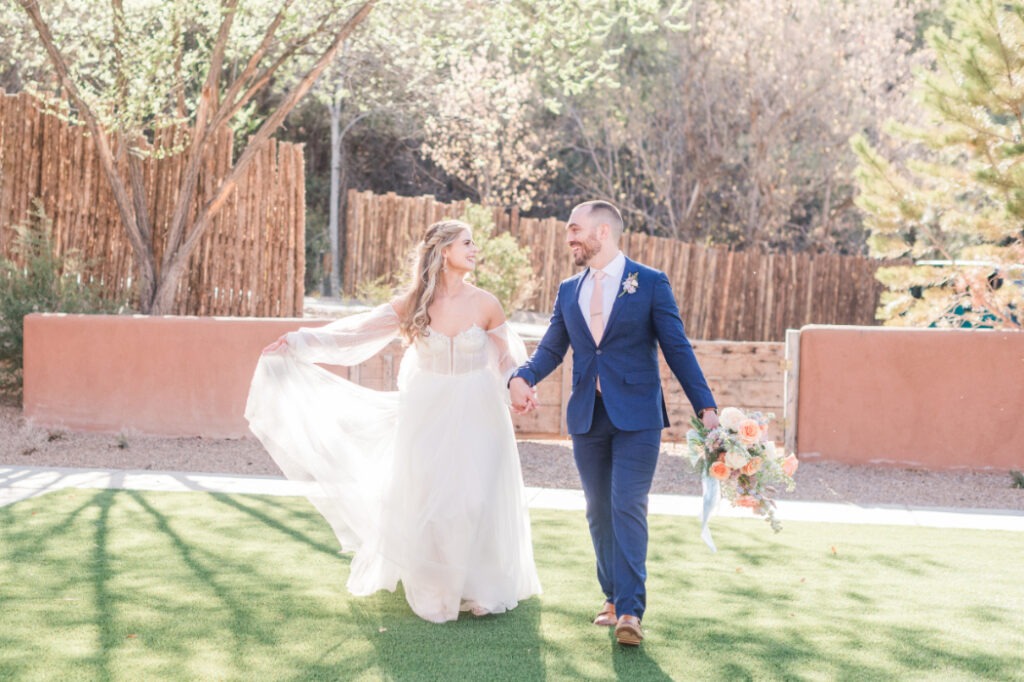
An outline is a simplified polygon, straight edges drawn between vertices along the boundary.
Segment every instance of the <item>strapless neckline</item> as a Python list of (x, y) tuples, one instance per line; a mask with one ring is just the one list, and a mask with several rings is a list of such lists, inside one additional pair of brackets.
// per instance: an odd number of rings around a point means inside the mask
[(470, 333), (475, 329), (476, 330), (484, 331), (482, 327), (474, 323), (468, 328), (457, 333), (452, 337), (437, 330), (430, 325), (428, 325), (428, 329), (432, 332), (437, 334), (442, 337), (451, 340), (456, 339), (463, 335)]

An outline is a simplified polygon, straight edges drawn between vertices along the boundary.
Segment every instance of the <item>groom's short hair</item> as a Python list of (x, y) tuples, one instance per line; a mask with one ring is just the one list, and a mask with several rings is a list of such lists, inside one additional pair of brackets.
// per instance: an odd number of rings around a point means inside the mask
[(617, 240), (622, 235), (624, 223), (620, 211), (612, 204), (606, 201), (600, 200), (591, 200), (579, 204), (572, 210), (586, 209), (588, 216), (599, 212), (599, 217), (603, 222), (607, 222), (611, 228), (613, 238)]

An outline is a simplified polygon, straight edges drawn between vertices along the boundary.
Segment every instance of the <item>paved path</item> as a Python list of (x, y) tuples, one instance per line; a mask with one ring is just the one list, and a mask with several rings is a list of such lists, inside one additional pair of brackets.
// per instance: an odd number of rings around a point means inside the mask
[[(178, 492), (218, 492), (225, 493), (292, 496), (302, 495), (308, 484), (267, 476), (247, 476), (199, 473), (28, 467), (0, 465), (0, 507), (39, 495), (66, 488), (89, 489), (115, 489)], [(780, 520), (998, 530), (1024, 532), (1024, 512), (1011, 510), (948, 508), (928, 508), (887, 505), (866, 505), (784, 500), (778, 503), (777, 515)], [(543, 509), (582, 510), (584, 506), (583, 494), (579, 490), (527, 488), (530, 507)], [(651, 494), (650, 513), (697, 517), (701, 499), (695, 496)], [(751, 518), (751, 512), (721, 504), (715, 516)]]

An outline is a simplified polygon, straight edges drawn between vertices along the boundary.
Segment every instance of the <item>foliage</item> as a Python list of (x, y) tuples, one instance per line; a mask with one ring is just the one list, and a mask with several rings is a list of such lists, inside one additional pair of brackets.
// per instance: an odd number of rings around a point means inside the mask
[(25, 224), (14, 226), (15, 234), (11, 258), (0, 260), (0, 378), (0, 390), (20, 392), (22, 378), (24, 339), (24, 315), (36, 312), (61, 312), (75, 313), (114, 312), (118, 304), (102, 300), (98, 285), (85, 279), (85, 265), (75, 252), (56, 256), (52, 234), (52, 222), (45, 213), (40, 202), (36, 200), (29, 219)]
[(856, 174), (860, 193), (857, 202), (871, 235), (868, 241), (872, 255), (882, 258), (910, 258), (916, 263), (878, 269), (878, 279), (890, 289), (883, 296), (877, 317), (897, 326), (985, 326), (1021, 330), (1024, 289), (1024, 165), (1024, 18), (1024, 6), (992, 0), (949, 0), (946, 12), (948, 27), (932, 27), (925, 36), (934, 58), (933, 68), (917, 73), (916, 99), (928, 117), (921, 126), (892, 123), (887, 130), (891, 136), (916, 143), (920, 157), (901, 166), (890, 162), (861, 135), (851, 141), (860, 161)]
[(1021, 471), (1015, 470), (1010, 470), (1011, 482), (1011, 487), (1013, 488), (1024, 489), (1024, 475)]
[(533, 89), (526, 75), (514, 72), (508, 63), (491, 59), (479, 53), (460, 58), (452, 67), (438, 97), (436, 111), (427, 115), (424, 125), (424, 153), (444, 171), (467, 185), (482, 204), (490, 206), (518, 205), (523, 211), (531, 208), (535, 197), (546, 189), (546, 180), (553, 171), (552, 151), (544, 136), (534, 128), (529, 102)]
[(495, 234), (492, 209), (469, 204), (460, 219), (472, 226), (473, 238), (480, 250), (477, 259), (477, 265), (470, 277), (470, 282), (494, 295), (508, 314), (521, 309), (536, 290), (536, 279), (531, 265), (528, 248), (519, 246), (510, 233)]
[[(187, 0), (116, 0), (91, 6), (88, 12), (71, 9), (74, 3), (65, 2), (44, 6), (32, 0), (16, 0), (32, 28), (34, 40), (27, 44), (29, 56), (47, 55), (30, 88), (50, 103), (55, 112), (88, 127), (133, 252), (140, 308), (148, 314), (170, 310), (180, 281), (200, 240), (250, 162), (374, 7), (378, 0), (320, 0), (292, 8), (293, 1)], [(145, 177), (140, 159), (151, 154), (185, 154), (186, 158), (170, 221), (158, 245), (146, 204), (146, 183), (167, 181)], [(196, 211), (194, 204), (199, 177), (220, 128), (233, 124), (245, 140), (230, 172), (215, 186), (210, 199)], [(156, 132), (169, 126), (182, 131), (184, 139), (172, 149), (153, 147)], [(271, 82), (286, 91), (271, 104), (265, 99)]]
[(845, 143), (854, 132), (875, 129), (876, 122), (904, 110), (914, 49), (913, 36), (919, 10), (936, 0), (854, 0), (838, 3), (828, 0), (737, 0), (728, 2), (692, 3), (687, 32), (664, 28), (648, 33), (619, 32), (624, 73), (619, 88), (600, 88), (568, 100), (566, 147), (574, 185), (588, 195), (614, 200), (623, 208), (633, 229), (694, 241), (769, 248), (857, 252), (863, 244), (856, 215), (851, 209), (853, 155)]
[(406, 288), (395, 284), (393, 277), (389, 275), (383, 275), (371, 280), (364, 280), (358, 283), (355, 294), (356, 299), (367, 304), (376, 306), (391, 301), (399, 290)]
[(324, 211), (325, 207), (322, 202), (313, 200), (314, 197), (319, 198), (324, 185), (322, 176), (306, 177), (306, 192), (304, 230), (305, 270), (304, 277), (304, 290), (307, 295), (319, 295), (320, 289), (331, 265), (329, 236), (327, 229), (328, 221)]

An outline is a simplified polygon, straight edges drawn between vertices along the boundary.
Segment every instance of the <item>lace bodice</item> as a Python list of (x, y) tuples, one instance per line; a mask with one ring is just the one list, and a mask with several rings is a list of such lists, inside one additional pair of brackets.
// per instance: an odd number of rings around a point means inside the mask
[(487, 332), (475, 324), (469, 328), (451, 337), (441, 333), (431, 328), (428, 336), (417, 338), (415, 344), (420, 370), (440, 374), (464, 374), (488, 367), (490, 345)]

